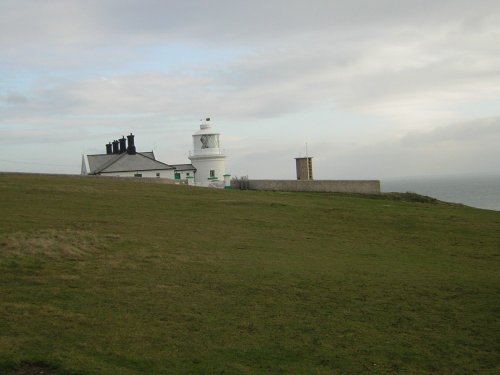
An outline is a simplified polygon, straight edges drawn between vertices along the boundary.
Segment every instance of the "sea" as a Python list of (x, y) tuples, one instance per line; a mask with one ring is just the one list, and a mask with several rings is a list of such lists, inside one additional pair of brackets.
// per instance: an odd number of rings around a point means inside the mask
[(455, 176), (425, 177), (416, 177), (381, 179), (381, 188), (382, 192), (411, 192), (432, 197), (442, 201), (458, 203), (473, 207), (484, 209), (500, 211), (500, 175), (453, 175)]

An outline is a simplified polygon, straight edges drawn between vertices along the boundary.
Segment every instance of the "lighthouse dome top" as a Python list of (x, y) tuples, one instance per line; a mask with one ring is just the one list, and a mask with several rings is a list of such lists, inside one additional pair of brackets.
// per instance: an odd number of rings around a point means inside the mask
[(211, 126), (210, 122), (209, 124), (210, 118), (207, 118), (204, 123), (200, 124), (200, 130), (193, 134), (195, 135), (199, 135), (214, 134), (219, 134), (219, 133), (214, 131), (211, 127)]

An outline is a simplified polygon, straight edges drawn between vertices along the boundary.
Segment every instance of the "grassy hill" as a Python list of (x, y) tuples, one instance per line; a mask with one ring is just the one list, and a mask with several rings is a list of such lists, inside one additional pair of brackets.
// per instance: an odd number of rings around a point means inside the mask
[(108, 179), (0, 174), (0, 374), (117, 374), (216, 373), (235, 374), (300, 373), (323, 374), (452, 373), (497, 374), (500, 370), (500, 213), (453, 205), (318, 193), (282, 193), (216, 190)]

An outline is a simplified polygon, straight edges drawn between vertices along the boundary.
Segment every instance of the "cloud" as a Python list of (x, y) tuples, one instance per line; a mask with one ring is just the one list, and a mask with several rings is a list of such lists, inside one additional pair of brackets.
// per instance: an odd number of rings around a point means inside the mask
[(498, 146), (500, 139), (500, 117), (493, 118), (480, 118), (461, 123), (455, 123), (436, 128), (430, 131), (416, 133), (411, 132), (400, 138), (388, 139), (375, 143), (367, 144), (336, 144), (320, 143), (314, 145), (315, 154), (321, 156), (315, 159), (316, 178), (374, 178), (378, 179), (402, 176), (435, 175), (447, 175), (455, 173), (490, 173), (498, 170), (498, 161), (500, 157), (500, 150)]
[(442, 31), (440, 35), (425, 38), (419, 34), (411, 38), (406, 46), (399, 46), (390, 41), (373, 42), (368, 46), (338, 45), (336, 49), (326, 49), (320, 46), (303, 46), (272, 50), (264, 48), (222, 63), (194, 63), (189, 70), (174, 69), (166, 72), (128, 73), (112, 73), (107, 75), (76, 78), (47, 77), (39, 80), (30, 91), (9, 94), (25, 98), (25, 102), (13, 103), (3, 110), (4, 118), (14, 114), (43, 113), (65, 115), (92, 115), (163, 114), (178, 116), (188, 113), (219, 113), (231, 119), (263, 118), (292, 113), (326, 103), (341, 109), (364, 112), (399, 122), (403, 125), (432, 127), (432, 121), (448, 121), (454, 117), (456, 108), (467, 103), (500, 96), (500, 78), (496, 73), (500, 67), (499, 57), (485, 47), (480, 54), (476, 42), (482, 40), (482, 34), (473, 39), (459, 51), (439, 52), (447, 42), (456, 38), (455, 31)]
[(469, 28), (477, 28), (485, 14), (491, 14), (499, 9), (498, 2), (493, 0), (474, 1), (460, 0), (438, 2), (426, 0), (395, 1), (382, 0), (375, 2), (368, 0), (347, 1), (329, 0), (316, 0), (312, 3), (296, 0), (275, 0), (271, 3), (264, 0), (245, 1), (241, 0), (215, 0), (208, 3), (202, 0), (168, 1), (148, 0), (89, 0), (84, 2), (76, 0), (55, 0), (41, 2), (37, 0), (4, 0), (0, 8), (2, 31), (16, 31), (16, 33), (1, 33), (0, 43), (34, 42), (93, 43), (99, 40), (155, 41), (159, 39), (173, 39), (226, 42), (239, 44), (243, 41), (265, 40), (291, 36), (312, 32), (356, 30), (357, 33), (385, 27), (409, 25), (434, 25), (442, 23), (443, 19), (461, 19), (467, 14)]
[[(99, 144), (126, 131), (140, 130), (149, 145), (158, 137), (170, 148), (175, 140), (181, 142), (200, 117), (207, 114), (236, 128), (234, 136), (244, 132), (248, 139), (240, 138), (231, 145), (240, 156), (234, 158), (244, 165), (248, 155), (254, 162), (252, 171), (263, 170), (256, 161), (284, 160), (275, 155), (260, 159), (254, 149), (241, 146), (246, 142), (279, 150), (278, 154), (296, 153), (289, 144), (294, 139), (283, 136), (294, 125), (310, 137), (310, 142), (321, 143), (327, 135), (332, 141), (317, 150), (337, 162), (343, 157), (355, 161), (352, 171), (378, 169), (359, 155), (402, 171), (392, 160), (398, 151), (416, 158), (426, 157), (416, 148), (446, 144), (452, 150), (451, 142), (480, 150), (483, 143), (497, 137), (497, 123), (475, 118), (489, 116), (493, 119), (500, 115), (494, 103), (500, 101), (500, 26), (500, 3), (496, 1), (350, 1), (318, 0), (311, 2), (289, 0), (263, 1), (172, 1), (88, 0), (19, 1), (5, 0), (0, 3), (0, 132), (12, 142), (64, 142), (79, 134)], [(354, 146), (330, 151), (342, 136), (337, 133), (349, 133)], [(242, 127), (247, 123), (256, 124), (274, 143), (262, 143), (262, 135)], [(317, 114), (320, 110), (329, 112), (337, 123)], [(317, 154), (319, 168), (328, 157)], [(280, 126), (268, 126), (275, 119)], [(174, 133), (170, 138), (161, 132)]]
[(8, 92), (4, 95), (0, 96), (0, 101), (5, 103), (7, 105), (15, 105), (24, 104), (28, 102), (28, 98), (25, 96), (15, 92), (9, 91), (11, 92)]
[(500, 117), (493, 117), (495, 118), (476, 119), (461, 123), (453, 124), (441, 127), (425, 132), (411, 132), (401, 139), (402, 146), (415, 147), (423, 146), (427, 147), (446, 142), (459, 143), (488, 142), (488, 143), (500, 141)]

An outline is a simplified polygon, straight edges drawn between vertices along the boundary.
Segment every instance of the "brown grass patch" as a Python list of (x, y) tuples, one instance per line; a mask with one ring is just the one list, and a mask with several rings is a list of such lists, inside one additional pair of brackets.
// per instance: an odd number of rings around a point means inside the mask
[(32, 233), (28, 232), (18, 232), (10, 234), (0, 239), (0, 257), (41, 257), (51, 259), (82, 259), (86, 254), (95, 252), (97, 249), (102, 248), (102, 241), (95, 235), (89, 232), (73, 230), (61, 230), (49, 229)]

